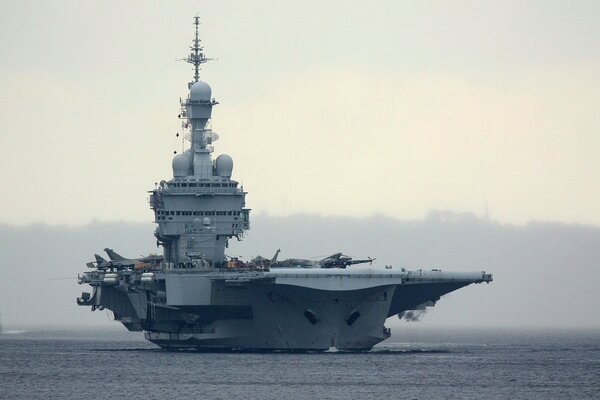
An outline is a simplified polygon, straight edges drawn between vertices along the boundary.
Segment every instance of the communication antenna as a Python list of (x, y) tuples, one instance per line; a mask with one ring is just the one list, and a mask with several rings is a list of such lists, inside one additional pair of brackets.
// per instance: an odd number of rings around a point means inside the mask
[(191, 52), (188, 57), (183, 60), (193, 65), (194, 65), (194, 82), (199, 82), (199, 75), (200, 65), (212, 59), (206, 58), (203, 52), (203, 47), (200, 45), (201, 41), (199, 38), (199, 20), (200, 18), (197, 14), (194, 18), (195, 32), (195, 36), (193, 42), (193, 46), (190, 46)]

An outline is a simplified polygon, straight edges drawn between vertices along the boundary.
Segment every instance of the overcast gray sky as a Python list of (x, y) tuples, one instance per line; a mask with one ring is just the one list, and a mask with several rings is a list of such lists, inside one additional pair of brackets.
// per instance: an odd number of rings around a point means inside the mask
[(205, 65), (201, 78), (210, 83), (219, 104), (214, 111), (213, 129), (220, 134), (215, 153), (229, 152), (235, 160), (234, 176), (249, 190), (248, 207), (277, 216), (305, 212), (327, 215), (367, 215), (378, 213), (401, 218), (422, 218), (430, 208), (483, 213), (486, 202), (494, 219), (519, 224), (532, 219), (600, 224), (600, 112), (600, 1), (419, 1), (303, 1), (291, 2), (269, 1), (108, 2), (4, 0), (0, 2), (0, 178), (4, 183), (0, 221), (19, 225), (37, 221), (65, 224), (82, 224), (92, 220), (148, 221), (152, 218), (145, 199), (154, 182), (170, 178), (170, 158), (180, 144), (176, 141), (178, 98), (186, 95), (186, 82), (193, 76), (189, 65), (174, 60), (185, 56), (193, 33), (192, 17), (198, 12), (202, 19), (201, 34), (207, 55), (220, 59)]

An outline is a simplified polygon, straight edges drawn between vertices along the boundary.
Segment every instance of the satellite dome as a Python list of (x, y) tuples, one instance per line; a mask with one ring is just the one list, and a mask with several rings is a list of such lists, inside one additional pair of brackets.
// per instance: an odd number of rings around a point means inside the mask
[(198, 81), (193, 84), (190, 88), (190, 100), (195, 101), (210, 101), (211, 99), (212, 91), (210, 87), (206, 82)]
[(173, 175), (175, 177), (181, 177), (186, 176), (190, 173), (192, 162), (191, 155), (189, 149), (183, 153), (174, 156), (172, 161)]
[(232, 157), (226, 154), (223, 154), (218, 156), (215, 162), (216, 175), (229, 178), (232, 176), (233, 162)]

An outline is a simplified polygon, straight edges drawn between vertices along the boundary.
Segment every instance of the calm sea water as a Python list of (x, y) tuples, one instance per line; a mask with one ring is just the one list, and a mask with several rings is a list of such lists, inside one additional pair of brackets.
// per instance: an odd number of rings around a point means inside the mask
[(53, 399), (93, 399), (117, 396), (134, 399), (193, 398), (236, 399), (562, 399), (600, 399), (600, 331), (433, 330), (412, 328), (404, 331), (397, 328), (395, 336), (369, 353), (260, 354), (169, 352), (161, 350), (134, 333), (91, 331), (43, 331), (27, 332), (11, 331), (0, 334), (0, 399), (48, 398)]

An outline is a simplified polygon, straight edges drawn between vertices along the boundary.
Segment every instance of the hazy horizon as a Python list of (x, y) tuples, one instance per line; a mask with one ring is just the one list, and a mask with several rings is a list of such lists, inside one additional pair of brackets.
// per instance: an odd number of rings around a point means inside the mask
[[(226, 253), (247, 260), (257, 255), (270, 257), (280, 247), (280, 258), (319, 258), (340, 251), (355, 257), (376, 257), (373, 267), (439, 268), (450, 271), (486, 271), (495, 274), (492, 284), (471, 285), (443, 297), (434, 308), (428, 309), (419, 322), (409, 323), (393, 318), (386, 323), (394, 329), (417, 323), (425, 327), (452, 327), (593, 328), (600, 329), (600, 315), (597, 310), (600, 296), (595, 284), (600, 277), (600, 227), (550, 222), (532, 222), (525, 226), (502, 224), (466, 213), (431, 211), (427, 217), (420, 220), (402, 220), (381, 216), (364, 218), (328, 217), (305, 214), (283, 217), (260, 214), (254, 216), (251, 229), (242, 242), (232, 241)], [(104, 247), (110, 247), (127, 257), (135, 257), (157, 251), (153, 234), (154, 224), (115, 222), (75, 227), (40, 225), (17, 227), (0, 223), (0, 276), (0, 314), (5, 328), (24, 326), (102, 326), (117, 325), (103, 312), (91, 313), (87, 307), (76, 307), (75, 298), (86, 288), (76, 284), (76, 274), (86, 270), (85, 263), (91, 261), (94, 253), (101, 253)]]
[[(531, 224), (541, 223), (546, 224), (561, 224), (569, 226), (576, 226), (600, 228), (600, 224), (580, 222), (567, 222), (556, 219), (532, 219), (516, 222), (508, 221), (504, 221), (497, 219), (490, 213), (485, 211), (471, 211), (469, 210), (459, 211), (448, 209), (433, 209), (426, 212), (422, 215), (418, 215), (410, 218), (405, 218), (387, 214), (384, 212), (375, 211), (369, 214), (361, 215), (342, 214), (336, 215), (329, 215), (324, 213), (314, 212), (298, 211), (286, 214), (271, 213), (267, 210), (262, 210), (255, 212), (251, 209), (251, 218), (256, 216), (263, 217), (288, 217), (292, 218), (299, 217), (306, 215), (321, 218), (345, 218), (361, 220), (381, 217), (405, 222), (426, 220), (433, 214), (445, 213), (475, 218), (483, 220), (490, 223), (518, 227), (524, 227)], [(81, 228), (99, 224), (150, 224), (155, 225), (153, 212), (149, 208), (147, 220), (143, 221), (120, 219), (107, 219), (93, 218), (86, 220), (73, 223), (64, 223), (40, 220), (34, 220), (21, 223), (9, 221), (0, 220), (0, 225), (4, 225), (16, 228), (26, 228), (38, 225), (52, 227)]]

